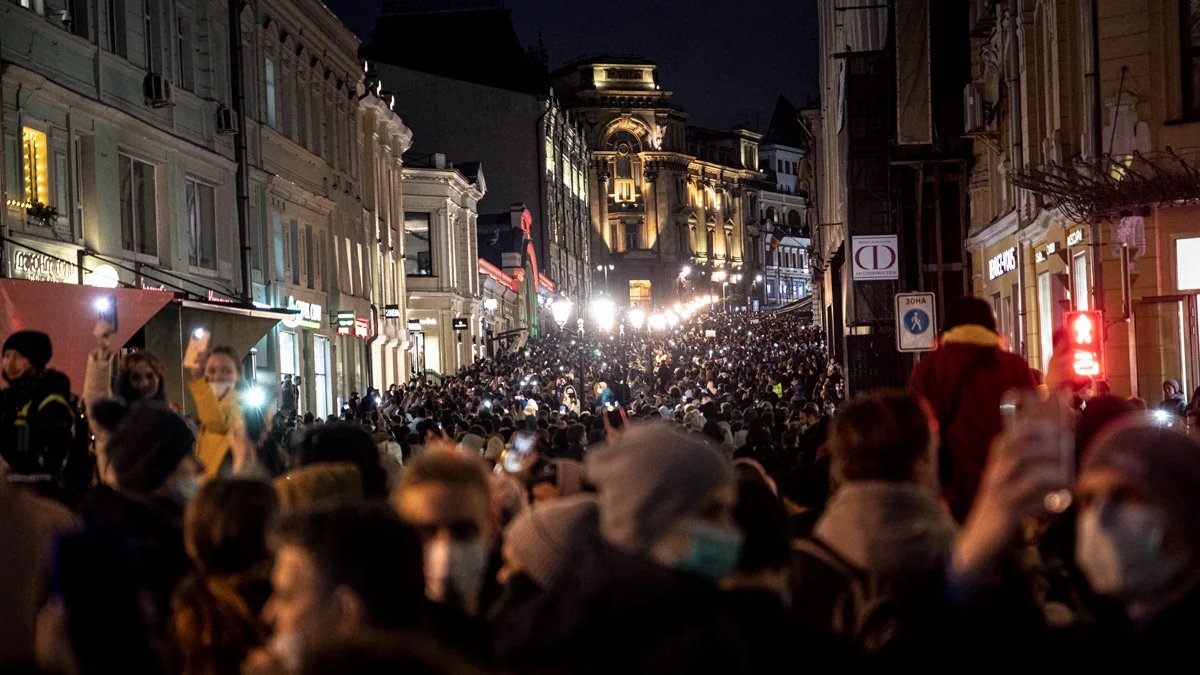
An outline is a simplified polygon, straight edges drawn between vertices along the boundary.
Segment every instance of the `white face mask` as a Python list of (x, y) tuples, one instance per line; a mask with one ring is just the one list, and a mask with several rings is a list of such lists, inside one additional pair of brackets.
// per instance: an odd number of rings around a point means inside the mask
[(1125, 602), (1150, 600), (1170, 583), (1187, 562), (1182, 557), (1165, 554), (1161, 549), (1166, 517), (1161, 508), (1139, 504), (1124, 504), (1106, 507), (1103, 519), (1100, 507), (1088, 507), (1079, 514), (1075, 555), (1078, 565), (1096, 592)]
[(427, 597), (434, 602), (458, 602), (470, 615), (475, 612), (488, 561), (488, 552), (486, 544), (482, 538), (460, 541), (438, 538), (429, 541), (425, 548), (425, 572)]
[(283, 634), (277, 634), (272, 637), (268, 646), (269, 650), (284, 668), (285, 672), (299, 672), (301, 663), (302, 643), (299, 632), (291, 631)]

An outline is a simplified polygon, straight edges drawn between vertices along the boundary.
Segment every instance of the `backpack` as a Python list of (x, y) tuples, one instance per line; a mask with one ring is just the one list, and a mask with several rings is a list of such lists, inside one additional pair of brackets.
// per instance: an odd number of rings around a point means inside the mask
[(906, 671), (933, 668), (933, 659), (943, 652), (949, 635), (944, 608), (940, 568), (933, 573), (899, 577), (873, 574), (852, 564), (817, 536), (792, 541), (793, 574), (796, 590), (793, 605), (800, 616), (813, 623), (812, 629), (834, 636), (866, 657), (884, 659)]

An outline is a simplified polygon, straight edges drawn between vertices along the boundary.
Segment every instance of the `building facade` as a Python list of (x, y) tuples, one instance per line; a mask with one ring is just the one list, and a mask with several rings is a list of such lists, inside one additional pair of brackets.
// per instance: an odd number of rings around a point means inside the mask
[(482, 297), (477, 236), (478, 204), (488, 190), (479, 163), (468, 163), (457, 167), (447, 163), (444, 155), (410, 155), (403, 170), (405, 185), (403, 266), (408, 290), (406, 324), (410, 333), (412, 373), (423, 374), (431, 371), (451, 376), (486, 352), (482, 323)]
[[(375, 30), (376, 38), (363, 51), (394, 90), (420, 92), (418, 97), (398, 103), (406, 121), (417, 130), (414, 152), (475, 158), (486, 166), (504, 168), (493, 172), (481, 210), (500, 213), (514, 203), (526, 204), (533, 219), (530, 232), (542, 272), (572, 301), (584, 304), (591, 293), (593, 263), (591, 253), (588, 171), (590, 153), (579, 119), (564, 109), (551, 87), (544, 64), (533, 59), (521, 48), (507, 10), (397, 2), (389, 3)], [(470, 30), (477, 38), (472, 47), (485, 56), (478, 59), (443, 58), (444, 36)], [(407, 36), (404, 40), (393, 39), (398, 32)]]
[(1162, 398), (1162, 381), (1177, 379), (1189, 395), (1200, 380), (1200, 308), (1195, 270), (1200, 229), (1195, 225), (1200, 197), (1190, 179), (1200, 165), (1200, 157), (1186, 149), (1200, 146), (1200, 108), (1194, 55), (1200, 44), (1191, 28), (1200, 18), (1193, 2), (1130, 0), (1099, 3), (1057, 1), (977, 3), (970, 17), (972, 80), (964, 92), (964, 110), (975, 153), (970, 185), (972, 284), (974, 293), (991, 300), (1012, 350), (1024, 353), (1036, 369), (1046, 367), (1055, 331), (1062, 329), (1066, 310), (1095, 309), (1104, 312), (1104, 364), (1100, 376), (1117, 395), (1139, 395), (1153, 404)]
[[(584, 121), (590, 150), (589, 185), (593, 257), (597, 263), (594, 282), (620, 304), (650, 308), (671, 306), (699, 294), (721, 294), (730, 275), (741, 275), (743, 285), (754, 281), (741, 270), (747, 259), (747, 224), (758, 211), (757, 193), (765, 176), (758, 169), (758, 133), (742, 129), (718, 132), (686, 127), (686, 114), (670, 103), (670, 92), (659, 87), (656, 65), (642, 59), (601, 57), (575, 62), (555, 72), (556, 86), (570, 111)], [(740, 287), (729, 292), (735, 297), (749, 295)]]
[[(355, 38), (318, 0), (291, 2), (257, 0), (240, 4), (237, 31), (231, 33), (228, 4), (210, 1), (78, 2), (63, 10), (41, 1), (0, 3), (3, 178), (5, 277), (167, 291), (176, 295), (167, 309), (142, 320), (129, 342), (163, 356), (170, 399), (188, 403), (180, 366), (184, 337), (197, 328), (211, 329), (213, 344), (228, 344), (247, 356), (248, 376), (270, 386), (286, 373), (301, 378), (300, 409), (324, 417), (336, 412), (340, 397), (371, 382), (373, 339), (379, 332), (372, 305), (403, 297), (402, 285), (385, 283), (390, 265), (379, 251), (382, 229), (398, 231), (399, 183), (395, 161), (409, 144), (409, 132), (375, 91), (366, 91)], [(383, 331), (388, 341), (402, 340), (402, 333)], [(377, 345), (380, 367), (390, 362)], [(236, 52), (242, 70), (232, 68)]]

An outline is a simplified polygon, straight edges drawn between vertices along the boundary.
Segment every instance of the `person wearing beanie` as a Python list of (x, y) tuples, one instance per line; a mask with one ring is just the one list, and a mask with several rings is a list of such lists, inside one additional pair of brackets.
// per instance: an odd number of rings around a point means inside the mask
[(80, 438), (76, 444), (77, 399), (71, 394), (71, 383), (65, 374), (46, 367), (53, 353), (50, 337), (42, 332), (25, 330), (13, 333), (5, 339), (0, 357), (0, 373), (7, 387), (0, 391), (0, 455), (13, 473), (24, 475), (44, 486), (51, 493), (57, 492), (53, 486), (61, 479), (67, 458), (78, 464), (86, 461), (86, 439)]
[(551, 501), (578, 494), (583, 490), (584, 465), (580, 462), (567, 459), (557, 458), (546, 462), (532, 472), (528, 481), (530, 496), (535, 504)]
[(743, 641), (719, 608), (717, 582), (737, 565), (743, 536), (731, 517), (737, 493), (734, 471), (711, 443), (663, 421), (648, 420), (631, 426), (606, 447), (589, 452), (585, 465), (587, 479), (597, 487), (599, 537), (581, 549), (549, 589), (511, 612), (496, 630), (497, 649), (505, 666), (532, 671), (658, 673), (746, 673), (747, 656)]
[(503, 564), (497, 578), (504, 586), (502, 594), (492, 612), (492, 622), (501, 622), (515, 608), (540, 595), (553, 586), (574, 561), (584, 547), (592, 544), (598, 536), (598, 506), (594, 495), (580, 494), (549, 502), (544, 502), (524, 511), (511, 522), (505, 530), (502, 550)]
[(920, 360), (910, 375), (909, 388), (927, 400), (933, 409), (940, 433), (939, 463), (943, 497), (948, 503), (955, 518), (961, 522), (972, 505), (991, 442), (1001, 430), (1002, 423), (1000, 409), (1001, 398), (1007, 391), (1032, 389), (1037, 385), (1028, 363), (1019, 355), (1006, 351), (998, 334), (991, 307), (985, 300), (974, 297), (960, 297), (947, 306), (944, 330), (935, 350)]
[[(1181, 430), (1164, 425), (1149, 411), (1127, 412), (1102, 428), (1085, 451), (1083, 463), (1073, 485), (1074, 563), (1094, 595), (1084, 594), (1083, 612), (1094, 619), (1064, 628), (1043, 628), (1033, 638), (1036, 654), (1053, 655), (1046, 671), (1067, 668), (1081, 672), (1108, 672), (1125, 665), (1164, 671), (1195, 655), (1194, 632), (1200, 621), (1200, 524), (1195, 515), (1200, 506), (1200, 444)], [(976, 506), (958, 538), (946, 573), (950, 589), (976, 611), (1007, 588), (1028, 590), (1026, 578), (1007, 579), (1003, 574), (1007, 554), (1022, 542), (1022, 527), (1030, 515), (1045, 514), (1044, 496), (1071, 484), (1067, 472), (1047, 470), (1056, 466), (1061, 449), (1060, 426), (1045, 424), (1047, 415), (1031, 416), (1033, 424), (1019, 419), (995, 446)], [(1037, 406), (1058, 405), (1060, 419), (1070, 419), (1070, 411), (1060, 404), (1033, 403)], [(1003, 580), (1017, 581), (1001, 589)]]
[(480, 457), (486, 440), (480, 435), (473, 433), (468, 433), (463, 436), (458, 445), (458, 450), (472, 456)]
[(115, 482), (95, 485), (80, 505), (80, 512), (89, 527), (104, 526), (118, 528), (132, 544), (157, 608), (159, 622), (170, 616), (170, 596), (175, 585), (191, 568), (183, 543), (183, 516), (186, 505), (199, 489), (202, 470), (193, 453), (195, 436), (187, 421), (164, 405), (153, 402), (143, 402), (132, 407), (113, 431), (106, 446), (108, 469), (105, 475)]

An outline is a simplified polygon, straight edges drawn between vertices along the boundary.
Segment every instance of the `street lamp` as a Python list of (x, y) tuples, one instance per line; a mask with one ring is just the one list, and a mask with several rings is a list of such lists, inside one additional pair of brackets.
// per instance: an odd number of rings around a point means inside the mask
[(629, 323), (634, 330), (640, 330), (644, 323), (646, 316), (644, 310), (639, 307), (632, 307), (627, 312), (626, 317)]
[(608, 272), (615, 269), (615, 264), (599, 264), (595, 267), (597, 271), (604, 271), (605, 289), (605, 293), (609, 292), (609, 287)]
[(564, 295), (559, 295), (551, 304), (552, 317), (561, 330), (569, 319), (574, 303)]
[(685, 265), (681, 267), (680, 277), (685, 279), (689, 277), (692, 271), (691, 265)]
[(592, 301), (591, 306), (591, 314), (593, 319), (601, 329), (607, 332), (612, 330), (613, 325), (615, 318), (615, 305), (612, 300), (605, 297), (601, 297)]

